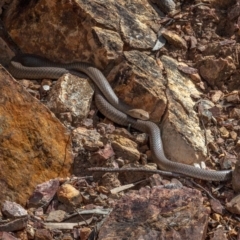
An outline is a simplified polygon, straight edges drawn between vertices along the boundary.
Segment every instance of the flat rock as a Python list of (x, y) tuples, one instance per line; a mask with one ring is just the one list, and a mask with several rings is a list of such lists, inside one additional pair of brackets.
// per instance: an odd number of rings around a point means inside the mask
[(112, 139), (112, 146), (118, 158), (119, 157), (120, 157), (125, 160), (132, 162), (138, 161), (140, 158), (140, 153), (137, 149), (137, 144), (131, 140), (125, 137), (118, 135), (111, 134), (110, 139)]
[(203, 199), (199, 191), (185, 187), (179, 187), (173, 184), (163, 186), (156, 186), (151, 189), (143, 188), (138, 191), (132, 191), (124, 196), (118, 201), (113, 210), (102, 226), (99, 233), (99, 239), (127, 239), (131, 240), (140, 239), (149, 239), (153, 240), (162, 239), (205, 239), (207, 230), (209, 213), (207, 209), (203, 206)]
[(9, 218), (13, 218), (26, 217), (28, 214), (26, 210), (20, 205), (14, 202), (6, 201), (4, 201), (2, 208), (2, 212), (5, 216)]
[[(163, 143), (165, 154), (171, 159), (177, 162), (181, 162), (187, 164), (198, 163), (205, 160), (207, 152), (204, 134), (200, 127), (198, 115), (194, 110), (195, 103), (190, 96), (191, 94), (200, 95), (200, 93), (195, 86), (191, 79), (181, 74), (177, 69), (178, 62), (171, 58), (164, 55), (161, 59), (167, 72), (167, 88), (166, 92), (168, 101), (168, 110), (161, 125)], [(213, 141), (210, 133), (208, 136), (208, 141)]]
[(0, 203), (7, 199), (24, 205), (37, 184), (43, 182), (47, 179), (51, 179), (60, 176), (66, 176), (70, 174), (72, 160), (71, 147), (69, 139), (69, 134), (65, 128), (53, 114), (42, 104), (38, 100), (34, 98), (19, 84), (9, 75), (5, 69), (0, 68), (0, 132), (1, 137), (0, 146), (0, 186), (1, 190)]
[(62, 222), (66, 215), (66, 212), (62, 210), (57, 210), (55, 211), (51, 211), (48, 216), (46, 220), (48, 222)]

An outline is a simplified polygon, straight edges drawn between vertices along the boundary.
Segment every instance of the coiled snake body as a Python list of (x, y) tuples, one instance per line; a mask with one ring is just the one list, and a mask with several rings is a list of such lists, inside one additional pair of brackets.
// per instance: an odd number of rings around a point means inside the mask
[(119, 101), (103, 74), (97, 69), (86, 63), (74, 63), (66, 64), (54, 63), (43, 58), (32, 55), (25, 54), (15, 58), (10, 62), (9, 70), (12, 75), (17, 78), (28, 78), (32, 79), (51, 78), (56, 79), (68, 72), (79, 75), (83, 72), (91, 78), (98, 87), (96, 87), (95, 96), (95, 102), (100, 112), (101, 112), (107, 117), (114, 122), (126, 126), (130, 125), (134, 128), (142, 132), (149, 134), (151, 151), (154, 159), (160, 169), (183, 174), (188, 176), (205, 180), (220, 181), (230, 180), (232, 172), (231, 170), (221, 171), (211, 171), (198, 168), (188, 165), (171, 161), (167, 159), (164, 153), (159, 126), (150, 121), (146, 121), (130, 117), (126, 114), (131, 108), (127, 105)]

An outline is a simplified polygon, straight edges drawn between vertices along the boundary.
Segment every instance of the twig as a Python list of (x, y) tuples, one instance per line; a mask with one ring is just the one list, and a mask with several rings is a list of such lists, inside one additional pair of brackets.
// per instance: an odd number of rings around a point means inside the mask
[(197, 183), (192, 179), (188, 179), (192, 184), (198, 187), (204, 191), (208, 196), (214, 200), (219, 201), (215, 198), (214, 198), (212, 194), (206, 189), (199, 184)]
[(93, 218), (92, 217), (87, 220), (81, 222), (71, 223), (56, 223), (50, 222), (44, 223), (44, 226), (49, 229), (64, 229), (69, 230), (74, 228), (75, 227), (79, 227), (86, 224), (88, 225), (92, 222)]
[(122, 169), (111, 168), (93, 167), (92, 168), (88, 168), (88, 171), (105, 172), (143, 172), (151, 174), (149, 173), (154, 173), (159, 174), (163, 176), (174, 177), (178, 178), (179, 177), (185, 177), (184, 175), (176, 173), (170, 172), (159, 170), (155, 170), (143, 168), (120, 168)]
[(209, 149), (207, 139), (207, 134), (204, 122), (201, 116), (200, 117), (200, 118), (202, 125), (204, 129), (204, 131), (205, 143), (207, 150), (207, 156), (209, 156)]
[(113, 210), (110, 208), (108, 209), (94, 209), (86, 210), (80, 209), (76, 209), (74, 210), (77, 211), (72, 214), (67, 216), (62, 220), (65, 221), (71, 218), (81, 214), (81, 215), (88, 214), (94, 214), (107, 215)]
[(143, 182), (147, 180), (145, 178), (144, 180), (140, 180), (140, 181), (134, 183), (128, 184), (114, 188), (109, 191), (113, 194), (115, 194), (122, 191), (126, 190), (135, 186), (138, 184)]

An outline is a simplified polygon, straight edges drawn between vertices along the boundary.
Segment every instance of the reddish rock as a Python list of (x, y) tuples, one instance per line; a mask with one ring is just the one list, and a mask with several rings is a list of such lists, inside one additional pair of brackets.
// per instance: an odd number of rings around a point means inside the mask
[(105, 161), (111, 157), (115, 155), (115, 154), (111, 145), (110, 144), (106, 144), (103, 149), (99, 149), (97, 152), (93, 153), (91, 158), (90, 161), (90, 162), (95, 163), (93, 162), (98, 162)]
[(50, 230), (46, 229), (37, 229), (35, 233), (35, 235), (34, 240), (52, 240), (53, 238), (52, 234), (51, 234)]
[(0, 232), (0, 239), (3, 240), (17, 240), (20, 239), (15, 237), (11, 234), (6, 232)]
[(52, 180), (39, 184), (35, 189), (28, 202), (28, 207), (40, 207), (46, 205), (52, 200), (58, 189), (59, 185), (59, 180), (57, 179), (52, 179)]
[(112, 239), (117, 238), (133, 240), (138, 239), (191, 239), (205, 239), (207, 230), (209, 213), (207, 209), (203, 206), (203, 199), (199, 191), (185, 187), (180, 187), (174, 184), (170, 184), (163, 186), (158, 186), (151, 189), (143, 188), (138, 191), (133, 191), (130, 193), (125, 195), (115, 206), (113, 210), (102, 226), (99, 233), (99, 239)]

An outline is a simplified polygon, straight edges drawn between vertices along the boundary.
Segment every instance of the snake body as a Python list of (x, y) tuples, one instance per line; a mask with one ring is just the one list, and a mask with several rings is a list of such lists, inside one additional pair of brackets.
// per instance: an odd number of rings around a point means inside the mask
[(119, 107), (119, 101), (103, 74), (96, 68), (88, 64), (84, 63), (64, 64), (54, 63), (47, 60), (30, 55), (25, 55), (22, 57), (13, 59), (9, 66), (9, 70), (12, 75), (17, 78), (28, 78), (32, 79), (49, 78), (57, 79), (65, 73), (69, 72), (78, 75), (83, 72), (89, 76), (97, 85), (95, 93), (95, 102), (100, 112), (101, 112), (112, 121), (121, 125), (128, 126), (129, 124), (134, 128), (149, 135), (150, 141), (150, 146), (153, 158), (160, 169), (183, 174), (188, 176), (205, 180), (218, 181), (224, 181), (230, 179), (232, 172), (231, 170), (221, 171), (213, 171), (196, 168), (192, 166), (180, 163), (174, 162), (166, 158), (163, 148), (160, 130), (156, 124), (150, 121), (145, 121), (127, 116), (126, 111), (131, 108), (125, 104)]
[[(121, 111), (135, 117), (145, 120), (149, 120), (149, 114), (145, 111), (141, 109), (134, 109), (128, 105), (118, 99), (112, 88), (107, 80), (100, 70), (90, 64), (82, 62), (66, 63), (67, 64), (56, 63), (42, 57), (30, 54), (22, 54), (13, 58), (10, 65), (10, 70), (13, 75), (19, 78), (36, 78), (40, 79), (45, 78), (52, 78), (56, 79), (56, 77), (64, 74), (70, 71), (74, 72), (79, 71), (84, 73), (91, 78), (110, 103), (115, 107)], [(51, 71), (46, 71), (47, 67), (51, 67)], [(27, 69), (28, 67), (32, 67), (31, 69)], [(21, 71), (18, 70), (21, 69)]]

